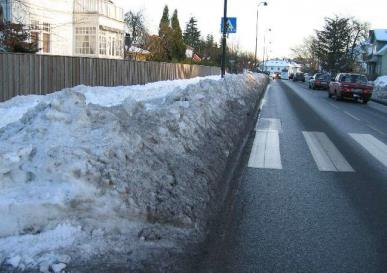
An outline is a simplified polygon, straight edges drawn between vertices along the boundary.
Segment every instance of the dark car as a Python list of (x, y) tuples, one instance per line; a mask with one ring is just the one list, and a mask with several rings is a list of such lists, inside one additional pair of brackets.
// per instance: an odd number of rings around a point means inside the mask
[(366, 76), (361, 74), (345, 73), (341, 73), (336, 76), (336, 78), (330, 83), (329, 94), (328, 94), (331, 99), (334, 96), (336, 100), (340, 100), (345, 98), (352, 99), (356, 100), (361, 99), (363, 104), (366, 104), (370, 99), (372, 95), (373, 86), (369, 84)]
[(320, 73), (316, 73), (309, 81), (309, 88), (312, 89), (317, 89), (328, 90), (330, 81), (331, 78), (329, 74)]
[(272, 75), (273, 80), (276, 79), (281, 79), (281, 76), (279, 72), (274, 72)]
[(298, 72), (300, 73), (295, 73), (293, 79), (294, 82), (299, 81), (305, 82), (305, 78), (304, 73), (302, 73)]

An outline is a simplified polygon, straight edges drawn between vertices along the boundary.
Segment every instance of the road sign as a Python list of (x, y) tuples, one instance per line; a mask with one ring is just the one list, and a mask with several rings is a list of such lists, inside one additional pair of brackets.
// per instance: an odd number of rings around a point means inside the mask
[[(237, 18), (235, 17), (228, 17), (227, 20), (227, 32), (228, 34), (232, 33), (236, 33), (237, 31)], [(221, 23), (221, 32), (223, 32), (224, 20), (224, 18), (222, 18)]]

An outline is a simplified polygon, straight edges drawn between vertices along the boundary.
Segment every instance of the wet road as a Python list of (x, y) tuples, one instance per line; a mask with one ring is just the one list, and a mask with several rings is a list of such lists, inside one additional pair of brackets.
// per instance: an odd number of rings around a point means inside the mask
[(245, 151), (243, 173), (230, 211), (227, 215), (226, 229), (219, 230), (213, 236), (213, 241), (207, 255), (200, 267), (202, 272), (242, 273), (257, 272), (368, 272), (387, 272), (387, 107), (370, 102), (368, 105), (346, 101), (339, 102), (329, 99), (326, 91), (310, 91), (305, 84), (286, 81), (274, 81), (268, 88), (256, 129), (252, 134), (249, 144)]

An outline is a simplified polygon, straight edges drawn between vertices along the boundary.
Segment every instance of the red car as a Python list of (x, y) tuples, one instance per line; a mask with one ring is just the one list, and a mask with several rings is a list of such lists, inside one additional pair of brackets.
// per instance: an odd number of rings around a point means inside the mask
[(329, 89), (330, 75), (328, 74), (320, 73), (316, 73), (309, 81), (309, 88), (314, 90), (317, 89), (327, 90)]
[(329, 96), (330, 98), (334, 96), (336, 100), (340, 100), (345, 98), (352, 99), (356, 100), (361, 99), (363, 104), (365, 104), (371, 99), (373, 89), (372, 85), (369, 85), (367, 78), (365, 75), (349, 73), (341, 73), (336, 76), (335, 80), (330, 83), (329, 90)]

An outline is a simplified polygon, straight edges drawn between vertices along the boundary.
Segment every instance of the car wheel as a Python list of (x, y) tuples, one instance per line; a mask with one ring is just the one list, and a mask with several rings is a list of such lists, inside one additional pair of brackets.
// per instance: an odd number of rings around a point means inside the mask
[(311, 85), (309, 83), (309, 89), (311, 89)]
[(331, 98), (332, 98), (332, 95), (330, 91), (328, 91), (328, 97)]
[(368, 100), (367, 99), (363, 99), (362, 102), (362, 104), (367, 104), (368, 102)]

